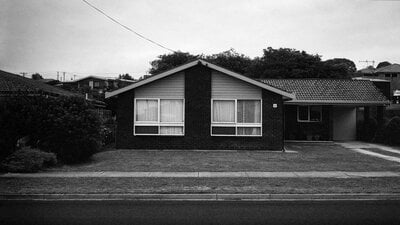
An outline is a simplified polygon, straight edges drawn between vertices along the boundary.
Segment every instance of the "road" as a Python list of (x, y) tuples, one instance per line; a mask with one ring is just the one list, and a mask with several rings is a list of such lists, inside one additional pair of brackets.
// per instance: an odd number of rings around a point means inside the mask
[(400, 201), (381, 200), (377, 201), (360, 200), (356, 201), (347, 200), (317, 201), (268, 201), (264, 202), (250, 201), (138, 201), (118, 200), (90, 201), (86, 200), (52, 201), (7, 201), (0, 201), (0, 224), (8, 225), (17, 224), (94, 224), (98, 225), (103, 224), (164, 224), (269, 224), (342, 224), (360, 224), (364, 225), (373, 224), (400, 224)]

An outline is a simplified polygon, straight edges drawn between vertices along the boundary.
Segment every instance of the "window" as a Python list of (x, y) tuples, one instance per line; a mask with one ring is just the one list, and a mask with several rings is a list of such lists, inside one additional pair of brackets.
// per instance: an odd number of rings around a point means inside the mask
[(297, 109), (297, 118), (298, 122), (321, 122), (322, 120), (322, 106), (298, 106)]
[(184, 99), (135, 99), (134, 128), (134, 135), (159, 135), (180, 136), (184, 135)]
[(94, 83), (94, 87), (99, 87), (100, 86), (100, 82), (96, 81)]
[(262, 123), (261, 116), (262, 118), (261, 100), (247, 100), (225, 99), (216, 99), (212, 101), (212, 107), (211, 136), (262, 136)]

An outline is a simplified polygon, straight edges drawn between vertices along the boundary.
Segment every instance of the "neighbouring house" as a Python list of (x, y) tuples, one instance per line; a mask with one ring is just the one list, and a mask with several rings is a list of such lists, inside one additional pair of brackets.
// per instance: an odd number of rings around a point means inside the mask
[(115, 79), (107, 78), (96, 76), (89, 76), (83, 78), (71, 81), (63, 82), (63, 86), (68, 89), (74, 90), (81, 89), (87, 89), (89, 94), (89, 92), (96, 92), (102, 94), (108, 91), (124, 87), (129, 85), (135, 82), (134, 80), (119, 79)]
[(76, 96), (76, 94), (44, 83), (37, 80), (33, 80), (28, 78), (23, 77), (19, 75), (0, 70), (0, 99), (12, 96), (35, 96), (40, 95), (57, 97), (60, 96)]
[(400, 104), (400, 64), (392, 64), (387, 66), (376, 69), (372, 67), (368, 67), (364, 69), (360, 70), (356, 73), (357, 78), (362, 78), (373, 79), (386, 80), (390, 82), (390, 98), (388, 99), (392, 100), (393, 105), (394, 104)]
[(117, 124), (116, 147), (134, 149), (226, 149), (265, 150), (283, 150), (284, 139), (307, 140), (355, 140), (356, 124), (356, 107), (365, 107), (367, 115), (369, 107), (375, 106), (381, 110), (389, 103), (383, 94), (370, 81), (309, 79), (303, 80), (255, 80), (202, 60), (196, 60), (114, 91), (106, 93), (106, 98), (115, 98), (117, 107)]

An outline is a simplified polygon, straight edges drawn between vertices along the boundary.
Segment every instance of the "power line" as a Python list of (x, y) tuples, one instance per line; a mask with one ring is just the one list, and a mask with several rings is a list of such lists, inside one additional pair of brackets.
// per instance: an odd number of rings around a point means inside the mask
[(129, 27), (121, 23), (115, 19), (108, 15), (102, 10), (93, 5), (87, 1), (85, 0), (81, 0), (85, 3), (108, 18), (109, 19), (119, 25), (131, 32), (143, 39), (144, 39), (160, 47), (170, 51), (173, 52), (177, 52), (156, 42), (150, 39), (135, 31)]

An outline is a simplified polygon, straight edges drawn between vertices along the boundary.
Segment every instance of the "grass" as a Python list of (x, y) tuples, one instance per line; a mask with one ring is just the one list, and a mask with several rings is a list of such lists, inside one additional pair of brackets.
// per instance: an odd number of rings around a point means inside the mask
[(262, 151), (191, 151), (189, 150), (175, 151), (112, 150), (99, 153), (93, 156), (91, 161), (83, 164), (68, 166), (63, 166), (51, 170), (53, 171), (64, 171), (68, 172), (75, 171), (143, 171), (147, 172), (156, 171), (174, 172), (173, 171), (183, 172), (206, 171), (339, 171), (400, 171), (400, 164), (382, 159), (358, 153), (334, 144), (296, 144), (287, 144), (287, 149), (297, 151), (297, 153), (289, 153)]
[(313, 178), (265, 178), (261, 179), (247, 178), (206, 178), (202, 179), (178, 178), (2, 178), (0, 184), (0, 194), (43, 194), (66, 193), (72, 194), (77, 193), (83, 194), (100, 193), (106, 194), (127, 193), (280, 193), (284, 194), (291, 193), (301, 194), (322, 193), (400, 193), (400, 183), (397, 178), (371, 178), (349, 179)]

